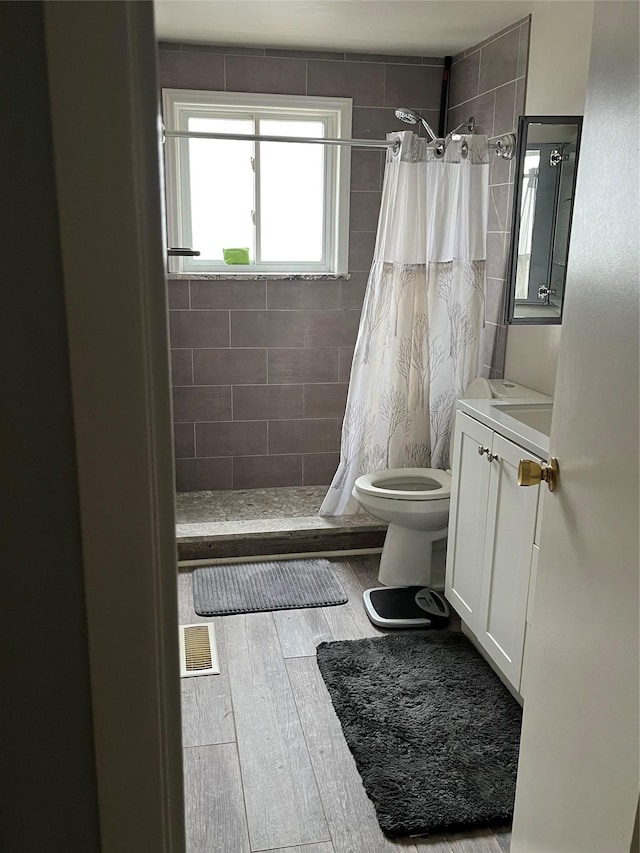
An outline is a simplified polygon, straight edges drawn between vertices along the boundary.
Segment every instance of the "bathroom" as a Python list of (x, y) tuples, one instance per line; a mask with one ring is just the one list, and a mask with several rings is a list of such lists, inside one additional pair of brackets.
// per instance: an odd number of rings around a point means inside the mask
[[(183, 850), (188, 850), (323, 852), (408, 849), (441, 852), (569, 849), (629, 851), (637, 801), (634, 717), (591, 695), (596, 666), (602, 695), (620, 695), (619, 708), (634, 709), (637, 578), (627, 569), (634, 546), (633, 424), (619, 428), (616, 442), (627, 463), (621, 467), (587, 390), (597, 389), (605, 412), (625, 414), (621, 399), (634, 403), (633, 257), (625, 253), (635, 221), (620, 221), (611, 242), (593, 251), (601, 206), (612, 217), (612, 202), (593, 189), (601, 167), (630, 211), (637, 202), (614, 159), (599, 161), (597, 140), (608, 132), (631, 160), (632, 115), (612, 115), (606, 104), (637, 74), (632, 3), (215, 3), (215, 24), (207, 28), (198, 16), (209, 4), (156, 2), (154, 40), (150, 4), (91, 4), (57, 4), (14, 13), (25, 24), (23, 53), (46, 58), (27, 67), (8, 42), (6, 54), (30, 82), (35, 114), (51, 115), (52, 129), (33, 134), (13, 156), (55, 162), (55, 182), (37, 172), (41, 213), (50, 203), (55, 224), (42, 220), (42, 283), (53, 282), (52, 257), (62, 270), (54, 288), (36, 290), (49, 310), (50, 325), (34, 326), (24, 295), (10, 294), (52, 358), (39, 366), (39, 386), (60, 390), (48, 405), (65, 414), (48, 438), (24, 391), (7, 407), (24, 426), (43, 489), (28, 495), (30, 512), (42, 500), (41, 528), (28, 534), (21, 521), (25, 478), (9, 472), (18, 522), (7, 540), (32, 558), (37, 583), (10, 578), (23, 603), (5, 624), (17, 627), (17, 615), (37, 616), (39, 627), (20, 652), (21, 660), (52, 618), (45, 605), (55, 600), (58, 618), (47, 639), (61, 664), (46, 680), (48, 721), (35, 738), (17, 708), (10, 728), (42, 769), (42, 801), (51, 840), (22, 839), (8, 850)], [(525, 389), (527, 404), (474, 398), (460, 402), (461, 414), (488, 429), (472, 448), (491, 500), (490, 470), (528, 458), (541, 460), (544, 481), (527, 490), (528, 521), (506, 516), (522, 561), (539, 560), (533, 622), (525, 596), (527, 684), (504, 647), (483, 654), (525, 706), (514, 822), (455, 817), (443, 832), (381, 831), (370, 792), (325, 690), (331, 645), (405, 640), (412, 634), (383, 631), (364, 611), (364, 590), (380, 586), (378, 571), (387, 523), (358, 512), (317, 515), (338, 468), (342, 423), (382, 200), (384, 150), (352, 149), (348, 262), (339, 272), (234, 276), (225, 270), (199, 274), (178, 256), (169, 257), (168, 322), (172, 380), (164, 366), (167, 340), (158, 248), (183, 245), (171, 230), (165, 241), (154, 195), (154, 117), (159, 88), (169, 90), (353, 100), (350, 138), (384, 142), (387, 133), (417, 131), (428, 146), (427, 131), (396, 119), (396, 108), (416, 110), (440, 136), (475, 117), (475, 136), (488, 136), (485, 300), (476, 377)], [(518, 322), (510, 253), (518, 160), (496, 155), (496, 143), (524, 130), (518, 117), (585, 118), (563, 324)], [(329, 560), (348, 603), (214, 618), (220, 674), (182, 680), (182, 734), (175, 680), (175, 520), (178, 526), (178, 622), (212, 623), (194, 612), (191, 575), (207, 564), (241, 566), (250, 558), (304, 557)], [(464, 580), (432, 578), (451, 606), (451, 634), (476, 617), (465, 613)], [(604, 275), (615, 268), (620, 310), (589, 284), (593, 265)], [(56, 427), (75, 467), (64, 472), (44, 464)], [(12, 670), (9, 680), (38, 708), (38, 680)], [(605, 561), (611, 566), (606, 595), (579, 571)], [(439, 469), (455, 478), (464, 439), (459, 431)], [(599, 484), (605, 471), (628, 498), (628, 514)], [(441, 115), (443, 57), (453, 56), (446, 117)], [(65, 789), (76, 791), (77, 821), (63, 821)], [(441, 572), (461, 546), (452, 538), (434, 559)], [(580, 469), (585, 441), (600, 448), (591, 470)], [(601, 618), (620, 628), (595, 642), (592, 625)], [(594, 761), (606, 787), (617, 780), (615, 798), (592, 785)], [(93, 175), (100, 206), (76, 191)], [(74, 745), (75, 764), (54, 753), (56, 741)], [(30, 390), (32, 363), (10, 364)], [(553, 399), (553, 425), (527, 427), (526, 419), (549, 414)], [(52, 585), (39, 543), (61, 569)], [(76, 106), (88, 90), (99, 94), (80, 117)], [(606, 67), (614, 43), (620, 52), (620, 69)], [(508, 460), (502, 438), (526, 451)], [(463, 517), (453, 486), (451, 524)], [(165, 152), (176, 146), (165, 112)], [(18, 749), (8, 743), (8, 768), (18, 767)], [(173, 430), (167, 422), (169, 386), (173, 391)], [(592, 720), (610, 733), (593, 742)], [(587, 476), (591, 505), (577, 498)], [(383, 17), (375, 28), (367, 16), (372, 5)], [(610, 525), (621, 532), (614, 543), (601, 533)], [(584, 327), (589, 324), (595, 345), (584, 348)], [(16, 816), (27, 810), (16, 785)], [(561, 468), (555, 483), (550, 460), (555, 453)], [(575, 713), (589, 701), (592, 722)], [(321, 675), (315, 662), (317, 645), (324, 648)], [(390, 780), (406, 770), (390, 761)], [(68, 786), (51, 784), (53, 767)], [(139, 123), (127, 104), (142, 104)], [(606, 798), (607, 816), (592, 817)], [(127, 54), (116, 66), (106, 57)], [(10, 328), (5, 342), (19, 344)]]

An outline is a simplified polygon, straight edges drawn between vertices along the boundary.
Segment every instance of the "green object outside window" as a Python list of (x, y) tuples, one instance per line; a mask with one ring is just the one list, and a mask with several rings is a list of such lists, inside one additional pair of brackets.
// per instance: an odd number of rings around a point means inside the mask
[(250, 263), (249, 248), (230, 248), (228, 249), (223, 249), (223, 258), (225, 264), (236, 264), (247, 265)]

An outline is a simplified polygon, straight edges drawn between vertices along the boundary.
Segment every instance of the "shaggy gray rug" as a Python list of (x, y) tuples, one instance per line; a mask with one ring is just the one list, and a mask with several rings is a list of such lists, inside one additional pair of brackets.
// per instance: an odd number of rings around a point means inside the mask
[(237, 613), (329, 606), (343, 604), (348, 600), (328, 561), (324, 559), (300, 559), (229, 564), (201, 567), (193, 571), (193, 595), (195, 612), (202, 616), (227, 615)]
[(389, 837), (425, 834), (510, 823), (512, 819), (521, 724), (521, 708), (470, 642), (459, 632), (443, 631), (385, 636), (381, 638), (319, 644), (317, 651), (318, 664), (367, 793), (374, 804), (382, 831)]

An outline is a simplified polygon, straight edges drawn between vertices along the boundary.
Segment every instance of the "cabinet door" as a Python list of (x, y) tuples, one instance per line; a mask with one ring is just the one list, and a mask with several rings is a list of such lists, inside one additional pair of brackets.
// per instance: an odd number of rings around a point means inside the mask
[(452, 465), (453, 476), (450, 509), (445, 586), (446, 598), (475, 634), (478, 629), (477, 613), (480, 606), (481, 577), (490, 471), (486, 455), (479, 455), (479, 449), (492, 447), (493, 431), (462, 413), (458, 412), (456, 416)]
[(494, 438), (492, 452), (497, 456), (488, 467), (491, 472), (487, 505), (486, 534), (482, 572), (482, 580), (477, 637), (479, 642), (516, 689), (520, 686), (527, 606), (530, 568), (536, 521), (539, 487), (519, 487), (517, 483), (518, 463), (523, 458), (536, 458), (520, 447), (496, 434)]

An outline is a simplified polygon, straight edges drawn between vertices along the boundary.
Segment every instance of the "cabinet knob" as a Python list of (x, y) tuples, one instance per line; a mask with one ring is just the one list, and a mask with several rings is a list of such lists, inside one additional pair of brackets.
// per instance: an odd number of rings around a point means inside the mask
[(487, 454), (487, 461), (490, 463), (494, 461), (498, 460), (498, 458), (497, 454), (491, 454), (489, 451)]
[(487, 454), (489, 457), (490, 451), (491, 450), (487, 447), (483, 447), (482, 445), (478, 445), (478, 454), (481, 456), (485, 454)]
[(534, 460), (521, 460), (518, 469), (518, 486), (528, 486), (537, 485), (542, 481), (546, 482), (549, 489), (552, 493), (557, 487), (558, 483), (559, 468), (557, 459), (553, 456), (549, 462), (542, 466)]

